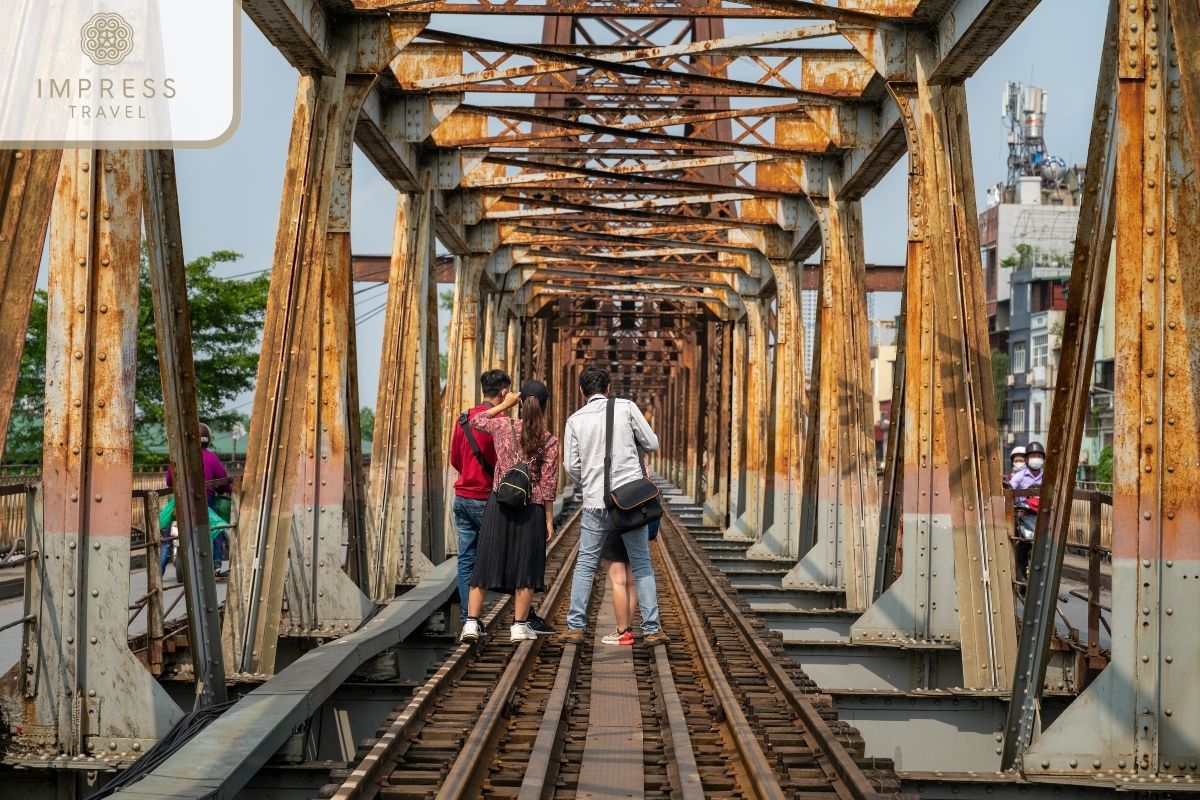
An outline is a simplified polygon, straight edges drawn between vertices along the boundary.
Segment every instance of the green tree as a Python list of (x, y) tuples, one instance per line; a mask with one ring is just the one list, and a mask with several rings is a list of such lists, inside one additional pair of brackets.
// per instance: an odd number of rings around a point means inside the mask
[(373, 408), (363, 406), (360, 410), (360, 434), (362, 439), (366, 441), (373, 441), (373, 432), (375, 424), (375, 413)]
[[(229, 408), (230, 402), (253, 387), (259, 356), (258, 343), (265, 313), (269, 275), (265, 273), (246, 279), (224, 279), (213, 274), (216, 265), (236, 263), (242, 255), (231, 251), (217, 251), (186, 264), (198, 406), (201, 418), (216, 430), (227, 430), (243, 416)], [(34, 297), (18, 381), (14, 411), (5, 451), (5, 460), (10, 463), (36, 463), (41, 461), (45, 382), (47, 294), (40, 290)], [(135, 461), (140, 464), (162, 463), (166, 457), (158, 451), (165, 446), (163, 402), (147, 260), (143, 250), (140, 279), (135, 400)]]
[(1101, 488), (1107, 489), (1111, 489), (1113, 476), (1113, 449), (1111, 445), (1107, 445), (1101, 450), (1096, 471), (1096, 479)]

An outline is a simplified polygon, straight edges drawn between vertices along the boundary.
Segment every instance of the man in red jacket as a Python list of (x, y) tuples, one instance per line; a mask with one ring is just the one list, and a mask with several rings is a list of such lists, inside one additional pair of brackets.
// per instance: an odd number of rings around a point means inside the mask
[[(510, 376), (502, 370), (489, 370), (481, 375), (480, 380), (484, 403), (460, 413), (453, 430), (450, 451), (450, 463), (460, 475), (454, 485), (455, 493), (453, 509), (458, 541), (457, 575), (460, 597), (460, 621), (465, 623), (470, 588), (469, 583), (476, 561), (478, 536), (482, 525), (486, 502), (493, 489), (496, 457), (492, 436), (471, 428), (469, 422), (474, 416), (500, 404), (512, 384)], [(529, 617), (530, 626), (540, 635), (553, 634), (554, 630), (531, 610)]]
[(499, 404), (512, 383), (508, 374), (501, 370), (489, 370), (482, 374), (480, 380), (484, 402), (462, 413), (456, 421), (451, 440), (450, 462), (460, 475), (454, 485), (455, 493), (453, 509), (458, 541), (457, 575), (460, 595), (461, 619), (465, 621), (469, 592), (469, 581), (476, 561), (477, 539), (482, 523), (486, 501), (493, 488), (496, 455), (492, 438), (489, 434), (471, 429), (468, 422), (474, 416)]

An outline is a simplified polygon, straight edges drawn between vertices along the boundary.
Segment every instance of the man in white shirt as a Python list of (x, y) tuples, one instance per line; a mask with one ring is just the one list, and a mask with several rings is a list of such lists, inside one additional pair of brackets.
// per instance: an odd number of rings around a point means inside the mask
[[(580, 545), (574, 571), (566, 640), (582, 642), (586, 626), (586, 609), (604, 541), (612, 530), (604, 498), (606, 439), (606, 410), (610, 377), (603, 368), (589, 367), (580, 375), (580, 391), (587, 402), (568, 419), (565, 427), (563, 464), (574, 483), (583, 490)], [(617, 398), (614, 410), (611, 486), (616, 487), (642, 477), (643, 473), (639, 449), (652, 453), (659, 448), (658, 438), (635, 403)], [(660, 630), (656, 583), (650, 559), (647, 527), (643, 527), (621, 534), (634, 575), (645, 643), (652, 645), (667, 643), (667, 637)]]

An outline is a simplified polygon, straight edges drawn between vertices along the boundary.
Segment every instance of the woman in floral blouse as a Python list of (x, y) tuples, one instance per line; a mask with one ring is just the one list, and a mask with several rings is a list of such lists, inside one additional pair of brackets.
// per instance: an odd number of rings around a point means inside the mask
[[(476, 565), (471, 578), (468, 616), (460, 639), (472, 641), (481, 636), (482, 628), (479, 619), (488, 589), (515, 596), (515, 619), (510, 631), (510, 641), (533, 639), (538, 635), (528, 624), (533, 592), (544, 590), (546, 542), (553, 536), (553, 504), (556, 494), (560, 469), (558, 439), (548, 432), (545, 414), (550, 398), (549, 389), (540, 381), (527, 381), (519, 393), (509, 392), (502, 403), (472, 418), (471, 426), (492, 436), (497, 456), (494, 474), (493, 494), (488, 499), (479, 536)], [(528, 505), (518, 508), (500, 503), (494, 494), (502, 478), (518, 461), (528, 465), (533, 486)], [(506, 412), (519, 404), (521, 419), (513, 420)]]

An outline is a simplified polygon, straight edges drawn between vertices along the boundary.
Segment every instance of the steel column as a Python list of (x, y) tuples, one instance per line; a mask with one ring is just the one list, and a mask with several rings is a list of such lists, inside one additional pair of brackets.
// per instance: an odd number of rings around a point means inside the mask
[(26, 587), (26, 603), (37, 619), (26, 626), (21, 665), (22, 746), (34, 752), (85, 756), (140, 752), (168, 731), (183, 714), (127, 646), (131, 513), (135, 364), (139, 287), (142, 156), (134, 151), (72, 150), (63, 153), (52, 214), (47, 339), (46, 402), (42, 497), (30, 543), (39, 555)]
[(373, 76), (346, 79), (341, 107), (330, 114), (341, 129), (328, 131), (337, 140), (323, 244), (315, 243), (308, 269), (320, 264), (317, 315), (312, 321), (306, 399), (285, 598), (287, 602), (284, 635), (307, 637), (327, 637), (345, 634), (356, 628), (372, 604), (345, 570), (347, 545), (359, 538), (358, 518), (346, 489), (355, 482), (354, 473), (362, 468), (352, 462), (351, 455), (359, 443), (350, 444), (349, 433), (358, 430), (359, 406), (348, 403), (352, 395), (357, 396), (357, 387), (350, 384), (356, 369), (350, 364), (353, 318), (350, 235), (353, 136), (360, 106), (376, 81)]
[[(323, 77), (304, 75), (299, 78), (249, 441), (239, 537), (231, 575), (224, 634), (227, 655), (234, 671), (273, 674), (287, 577), (287, 633), (319, 632), (323, 615), (343, 633), (359, 621), (367, 606), (364, 597), (353, 598), (349, 611), (340, 607), (342, 589), (356, 591), (340, 571), (345, 456), (344, 399), (345, 322), (336, 323), (348, 313), (349, 260), (335, 235), (331, 251), (327, 237), (338, 231), (349, 204), (346, 146), (370, 81), (347, 83), (353, 43), (340, 40), (337, 73)], [(320, 481), (324, 463), (331, 463), (337, 474)], [(333, 584), (326, 590), (318, 585), (323, 579)], [(332, 514), (321, 510), (327, 498)]]
[(62, 155), (62, 150), (0, 150), (0, 334), (10, 345), (0, 350), (0, 455), (3, 455), (25, 338), (25, 332), (49, 222), (57, 174)]
[(440, 426), (436, 395), (440, 382), (437, 343), (429, 334), (431, 324), (436, 328), (436, 286), (432, 272), (434, 246), (432, 208), (431, 170), (423, 171), (424, 191), (399, 195), (391, 261), (367, 508), (371, 599), (380, 604), (394, 597), (397, 584), (413, 584), (443, 557), (442, 538), (434, 534), (441, 517)]
[(776, 287), (776, 323), (772, 377), (774, 395), (770, 402), (774, 428), (772, 433), (770, 474), (766, 475), (766, 489), (772, 492), (772, 523), (747, 552), (748, 557), (794, 561), (800, 554), (802, 478), (807, 410), (807, 394), (805, 390), (804, 332), (801, 310), (801, 269), (796, 263), (771, 260), (771, 267)]
[[(175, 515), (180, 539), (179, 556), (184, 588), (197, 708), (226, 702), (225, 668), (220, 639), (220, 618), (201, 447), (189, 308), (173, 151), (148, 149), (144, 154), (145, 196), (144, 214), (153, 309), (164, 404), (164, 421), (174, 479)], [(148, 569), (158, 570), (157, 551), (150, 551)], [(146, 519), (147, 527), (157, 527), (157, 519)]]
[(925, 37), (909, 31), (906, 39), (915, 72), (915, 83), (888, 82), (904, 120), (910, 156), (910, 233), (906, 298), (906, 348), (903, 504), (904, 566), (901, 576), (851, 628), (855, 641), (936, 641), (961, 643), (964, 683), (971, 688), (1008, 688), (1016, 650), (1011, 550), (1007, 535), (990, 377), (990, 364), (964, 85), (960, 82), (932, 85), (927, 79), (935, 48)]
[(1116, 72), (1118, 1), (1110, 2), (1075, 248), (1064, 335), (1050, 426), (1055, 435), (1050, 441), (1026, 592), (1012, 701), (1008, 709), (1003, 758), (1004, 768), (1014, 768), (1033, 737), (1055, 627), (1063, 558), (1069, 533), (1080, 446), (1089, 412), (1095, 350), (1103, 306), (1116, 212), (1113, 194), (1116, 170), (1117, 121)]
[(1023, 759), (1026, 776), (1072, 777), (1100, 772), (1106, 781), (1132, 787), (1192, 777), (1200, 749), (1200, 693), (1196, 692), (1195, 666), (1200, 662), (1200, 644), (1193, 611), (1200, 603), (1200, 499), (1195, 488), (1200, 482), (1200, 398), (1200, 337), (1196, 329), (1200, 291), (1200, 207), (1192, 176), (1195, 147), (1186, 121), (1200, 112), (1195, 97), (1182, 94), (1179, 59), (1194, 52), (1198, 42), (1176, 36), (1169, 11), (1176, 3), (1131, 0), (1119, 4), (1117, 53), (1116, 280), (1116, 372), (1112, 568), (1112, 662), (1075, 702), (1036, 740)]
[[(480, 296), (481, 280), (487, 256), (474, 255), (456, 258), (454, 298), (448, 332), (448, 350), (446, 382), (442, 397), (442, 414), (440, 428), (441, 451), (449, 454), (451, 438), (458, 416), (464, 409), (475, 406), (480, 398), (479, 377), (482, 369), (491, 369), (491, 366), (481, 367), (479, 332), (480, 324)], [(452, 482), (447, 480), (444, 490), (442, 527), (445, 532), (446, 553), (457, 553), (457, 539), (452, 517), (452, 508), (454, 493)], [(490, 308), (491, 303), (487, 302), (484, 308)]]
[(744, 402), (739, 409), (745, 421), (741, 442), (742, 464), (739, 479), (742, 500), (738, 514), (725, 534), (725, 538), (755, 541), (762, 534), (767, 461), (767, 442), (770, 414), (770, 368), (768, 348), (768, 323), (766, 310), (760, 299), (746, 299), (745, 304), (745, 379)]
[(823, 232), (821, 284), (818, 306), (818, 353), (814, 361), (814, 392), (817, 408), (814, 417), (816, 451), (808, 454), (814, 485), (805, 488), (815, 493), (811, 539), (816, 542), (782, 582), (788, 587), (836, 587), (846, 590), (845, 608), (866, 609), (872, 598), (873, 572), (879, 521), (870, 388), (869, 352), (861, 210), (859, 202), (838, 200), (836, 181), (830, 177), (825, 197), (810, 196)]

